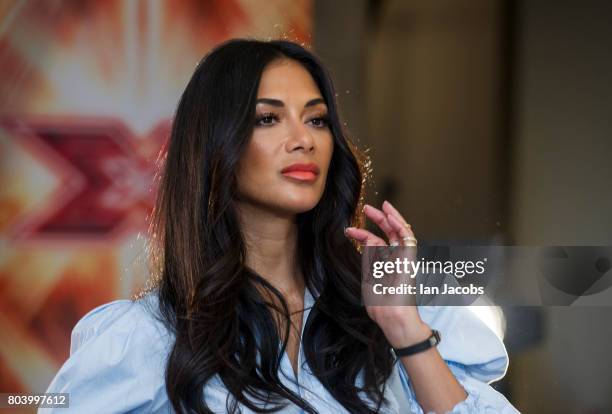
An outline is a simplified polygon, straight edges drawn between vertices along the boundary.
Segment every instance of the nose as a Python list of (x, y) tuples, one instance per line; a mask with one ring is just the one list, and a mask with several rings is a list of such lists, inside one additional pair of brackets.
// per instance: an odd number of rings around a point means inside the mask
[(298, 120), (289, 124), (291, 124), (289, 133), (290, 137), (287, 142), (287, 151), (292, 152), (297, 150), (301, 150), (305, 152), (310, 152), (314, 151), (315, 147), (315, 142), (307, 126)]

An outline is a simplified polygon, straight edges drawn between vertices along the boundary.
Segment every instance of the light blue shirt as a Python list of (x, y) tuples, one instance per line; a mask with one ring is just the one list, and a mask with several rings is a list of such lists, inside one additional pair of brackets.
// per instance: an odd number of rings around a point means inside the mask
[[(77, 323), (72, 332), (70, 356), (53, 379), (47, 392), (69, 393), (69, 408), (56, 409), (58, 414), (73, 412), (118, 413), (135, 412), (174, 413), (165, 390), (165, 364), (173, 343), (172, 334), (151, 313), (157, 309), (157, 296), (153, 293), (137, 301), (119, 300), (102, 305), (89, 312)], [(424, 322), (441, 332), (442, 340), (438, 347), (439, 352), (468, 394), (467, 399), (457, 404), (450, 413), (519, 413), (508, 401), (488, 384), (504, 376), (508, 365), (508, 356), (502, 340), (466, 307), (453, 307), (422, 306), (417, 309)], [(346, 409), (336, 401), (310, 371), (300, 347), (297, 379), (286, 353), (282, 358), (280, 377), (286, 386), (306, 400), (320, 413), (349, 413)], [(410, 413), (424, 414), (417, 401), (410, 380), (401, 362), (397, 360), (386, 387), (385, 396), (389, 402), (380, 412), (388, 414)], [(209, 407), (216, 413), (224, 413), (228, 393), (218, 377), (214, 377), (204, 388), (204, 397)], [(315, 299), (306, 288), (303, 326)], [(292, 404), (283, 410), (282, 414), (298, 414), (304, 411)], [(56, 412), (52, 409), (40, 409), (39, 413)], [(239, 406), (243, 413), (253, 413), (249, 409)]]

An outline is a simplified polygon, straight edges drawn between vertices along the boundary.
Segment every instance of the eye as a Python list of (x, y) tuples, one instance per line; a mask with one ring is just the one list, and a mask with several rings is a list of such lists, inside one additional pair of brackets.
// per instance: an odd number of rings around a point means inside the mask
[(329, 122), (327, 115), (322, 115), (314, 118), (309, 121), (314, 127), (319, 128), (324, 128), (328, 126)]
[(279, 118), (276, 114), (272, 113), (263, 113), (265, 114), (258, 115), (256, 118), (256, 126), (270, 126), (279, 121)]

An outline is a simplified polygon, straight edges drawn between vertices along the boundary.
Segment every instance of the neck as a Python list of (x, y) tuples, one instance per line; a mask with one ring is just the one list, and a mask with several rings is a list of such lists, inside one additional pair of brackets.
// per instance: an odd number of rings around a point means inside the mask
[(304, 282), (296, 260), (297, 238), (296, 215), (282, 215), (245, 202), (238, 202), (237, 207), (240, 223), (245, 240), (247, 250), (246, 265), (264, 278), (287, 298), (294, 296), (303, 297)]

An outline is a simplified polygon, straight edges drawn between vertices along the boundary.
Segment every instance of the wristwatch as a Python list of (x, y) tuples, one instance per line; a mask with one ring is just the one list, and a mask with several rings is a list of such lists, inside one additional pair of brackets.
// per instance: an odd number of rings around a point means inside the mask
[(441, 340), (441, 336), (439, 331), (432, 329), (431, 335), (425, 340), (416, 344), (407, 347), (401, 348), (393, 348), (395, 353), (397, 357), (401, 357), (410, 356), (424, 351), (438, 345)]

